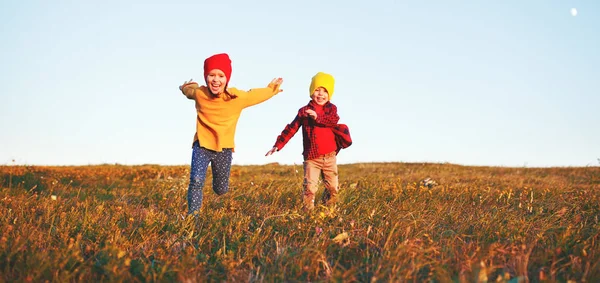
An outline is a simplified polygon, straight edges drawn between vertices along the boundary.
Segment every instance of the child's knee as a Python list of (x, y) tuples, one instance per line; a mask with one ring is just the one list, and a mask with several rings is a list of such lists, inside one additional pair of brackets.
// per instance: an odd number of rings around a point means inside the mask
[(222, 195), (228, 192), (229, 189), (228, 185), (218, 185), (213, 187), (214, 192), (218, 195)]
[(224, 178), (217, 178), (213, 179), (213, 191), (218, 195), (222, 195), (228, 192), (229, 188), (229, 181), (227, 177), (222, 177)]
[(315, 180), (310, 178), (306, 178), (305, 176), (303, 183), (302, 181), (302, 186), (306, 192), (307, 191), (316, 192), (319, 185), (319, 180)]
[(337, 179), (333, 180), (327, 180), (327, 178), (324, 182), (326, 190), (332, 193), (337, 193), (339, 190), (339, 185)]
[(189, 188), (189, 189), (196, 190), (200, 190), (203, 188), (205, 179), (201, 177), (193, 177), (190, 179)]

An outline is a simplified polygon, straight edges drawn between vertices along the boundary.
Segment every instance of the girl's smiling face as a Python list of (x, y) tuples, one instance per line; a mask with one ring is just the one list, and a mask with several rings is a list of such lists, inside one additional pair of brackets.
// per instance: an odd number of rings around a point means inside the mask
[(206, 78), (206, 83), (208, 88), (211, 92), (211, 93), (215, 95), (219, 95), (224, 92), (226, 84), (227, 84), (227, 77), (226, 77), (224, 72), (219, 69), (212, 69), (208, 74)]
[(321, 106), (325, 104), (329, 101), (329, 95), (326, 89), (322, 87), (318, 87), (313, 93), (311, 97), (312, 97), (312, 99), (316, 104)]

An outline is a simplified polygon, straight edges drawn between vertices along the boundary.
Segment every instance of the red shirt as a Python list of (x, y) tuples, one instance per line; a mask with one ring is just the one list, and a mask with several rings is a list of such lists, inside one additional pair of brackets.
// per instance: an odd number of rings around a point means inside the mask
[[(303, 140), (303, 155), (305, 160), (317, 158), (318, 156), (336, 151), (339, 151), (340, 147), (336, 141), (336, 137), (334, 131), (338, 125), (339, 117), (337, 113), (337, 107), (333, 104), (329, 102), (322, 106), (318, 105), (311, 100), (306, 106), (300, 108), (296, 116), (292, 122), (286, 126), (282, 132), (278, 137), (274, 146), (280, 151), (302, 126)], [(317, 120), (310, 117), (305, 111), (309, 109), (314, 110), (317, 114)], [(346, 139), (351, 144), (349, 133), (346, 128), (347, 135)]]
[[(336, 150), (335, 137), (331, 128), (332, 127), (327, 127), (321, 126), (317, 124), (314, 128), (313, 133), (316, 142), (316, 146), (318, 155), (324, 155), (332, 152)], [(317, 120), (321, 116), (325, 116), (325, 112), (323, 107), (315, 103), (314, 105), (314, 109), (317, 114)]]

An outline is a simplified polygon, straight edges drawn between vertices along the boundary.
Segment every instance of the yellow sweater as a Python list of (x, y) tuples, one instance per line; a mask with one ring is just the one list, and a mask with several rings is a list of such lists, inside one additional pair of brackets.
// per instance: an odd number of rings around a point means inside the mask
[(224, 100), (225, 94), (215, 98), (210, 93), (206, 86), (199, 86), (196, 84), (191, 84), (182, 89), (183, 94), (189, 99), (195, 100), (195, 104), (197, 112), (197, 120), (196, 133), (193, 141), (198, 140), (201, 147), (220, 152), (224, 148), (235, 148), (234, 141), (236, 126), (242, 110), (247, 107), (258, 104), (267, 100), (280, 91), (269, 88), (259, 88), (246, 91), (239, 90), (235, 88), (228, 88), (227, 90), (230, 94), (237, 95), (237, 97), (228, 101)]

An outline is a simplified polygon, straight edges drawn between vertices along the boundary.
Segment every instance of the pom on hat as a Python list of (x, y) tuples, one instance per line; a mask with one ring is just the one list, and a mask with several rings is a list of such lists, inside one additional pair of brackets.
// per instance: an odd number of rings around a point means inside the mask
[(231, 62), (230, 58), (229, 58), (228, 54), (224, 53), (220, 53), (209, 57), (204, 61), (204, 78), (205, 80), (210, 71), (214, 69), (218, 69), (222, 71), (225, 75), (227, 79), (227, 84), (230, 80), (232, 71)]
[(335, 81), (332, 75), (326, 73), (320, 72), (319, 72), (314, 76), (313, 76), (309, 90), (309, 95), (312, 96), (314, 92), (318, 87), (322, 87), (326, 89), (328, 93), (329, 98), (330, 100), (334, 92), (334, 85)]

